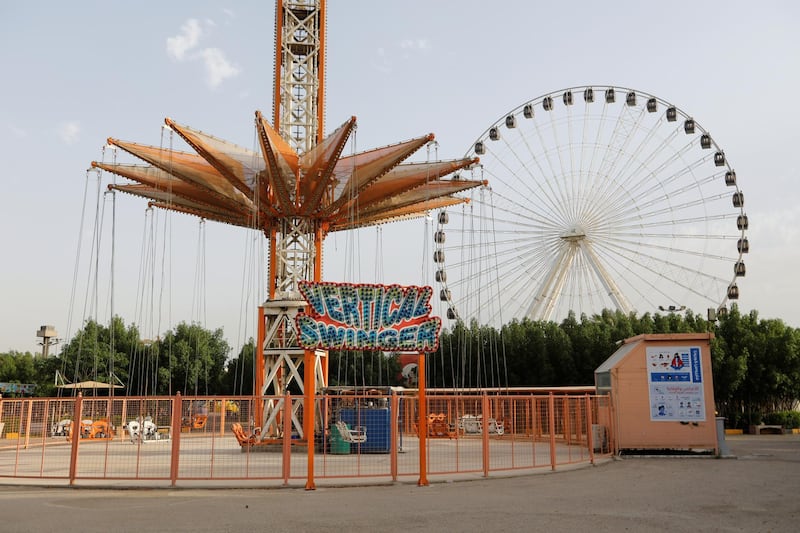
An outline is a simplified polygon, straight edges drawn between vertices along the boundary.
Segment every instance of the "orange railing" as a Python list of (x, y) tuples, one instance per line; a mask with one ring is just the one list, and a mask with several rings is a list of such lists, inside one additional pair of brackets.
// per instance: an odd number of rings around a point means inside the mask
[[(262, 440), (270, 443), (249, 445), (247, 438), (260, 434), (253, 419), (257, 402), (284, 400), (279, 416), (285, 435), (291, 431), (290, 417), (302, 416), (302, 397), (147, 397), (0, 399), (0, 480), (62, 480), (65, 484), (130, 482), (151, 485), (205, 482), (210, 485), (241, 485), (242, 481), (254, 481), (261, 485), (297, 485), (316, 481), (347, 482), (414, 480), (421, 479), (420, 464), (426, 465), (427, 478), (487, 477), (499, 472), (557, 468), (563, 465), (592, 462), (613, 453), (610, 405), (607, 396), (464, 393), (434, 394), (427, 397), (427, 413), (420, 413), (416, 396), (407, 394), (378, 394), (316, 397), (318, 427), (310, 455), (303, 438)], [(424, 456), (419, 452), (419, 416), (426, 417), (427, 435)]]

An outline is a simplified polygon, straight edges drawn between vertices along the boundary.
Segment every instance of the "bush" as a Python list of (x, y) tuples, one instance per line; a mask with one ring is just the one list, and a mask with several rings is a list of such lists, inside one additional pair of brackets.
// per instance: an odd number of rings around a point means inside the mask
[(738, 429), (745, 429), (745, 425), (743, 419), (743, 415), (739, 412), (733, 410), (725, 414), (725, 427), (729, 429), (735, 428)]
[(5, 423), (5, 427), (4, 431), (7, 433), (14, 433), (20, 431), (20, 416), (4, 416), (1, 421)]
[(800, 428), (800, 411), (775, 411), (764, 416), (764, 423), (768, 425), (779, 425), (787, 429)]
[(762, 423), (762, 419), (764, 418), (760, 412), (756, 411), (744, 413), (743, 412), (739, 422), (742, 424), (742, 428), (746, 428), (752, 425), (758, 425)]

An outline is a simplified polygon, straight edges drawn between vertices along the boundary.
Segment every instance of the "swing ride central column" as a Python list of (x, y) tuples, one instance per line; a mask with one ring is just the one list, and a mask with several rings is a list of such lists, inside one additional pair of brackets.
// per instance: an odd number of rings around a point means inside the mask
[[(298, 345), (294, 319), (305, 307), (296, 289), (300, 280), (319, 280), (321, 276), (321, 243), (323, 236), (319, 230), (319, 224), (307, 217), (294, 216), (301, 211), (299, 192), (297, 188), (292, 199), (293, 208), (284, 211), (278, 219), (279, 228), (272, 227), (266, 232), (270, 243), (268, 299), (260, 309), (256, 372), (257, 394), (286, 395), (293, 380), (304, 395), (303, 421), (301, 426), (296, 420), (297, 409), (280, 409), (282, 400), (257, 399), (256, 422), (262, 426), (260, 437), (291, 438), (283, 429), (288, 426), (280, 419), (286, 411), (292, 413), (291, 427), (307, 442), (312, 454), (315, 429), (313, 399), (318, 389), (328, 383), (325, 365), (320, 376), (315, 351), (308, 352)], [(325, 64), (326, 0), (312, 0), (301, 2), (277, 0), (275, 22), (274, 112), (273, 127), (297, 154), (306, 154), (323, 139), (325, 100), (324, 95)], [(296, 174), (296, 186), (300, 184), (300, 175)]]
[(305, 309), (306, 303), (301, 296), (298, 287), (300, 281), (319, 278), (321, 274), (320, 245), (322, 234), (319, 223), (308, 217), (295, 216), (281, 219), (277, 228), (271, 228), (266, 232), (270, 240), (269, 296), (260, 309), (260, 319), (256, 371), (257, 395), (264, 397), (257, 400), (255, 411), (255, 423), (261, 428), (259, 440), (269, 442), (292, 437), (284, 432), (282, 403), (293, 382), (305, 398), (302, 421), (297, 418), (300, 410), (300, 402), (292, 407), (291, 431), (312, 447), (316, 428), (314, 423), (309, 423), (308, 415), (313, 414), (313, 398), (326, 383), (326, 376), (321, 365), (317, 364), (315, 352), (310, 359), (305, 349), (299, 344), (295, 321), (296, 316)]

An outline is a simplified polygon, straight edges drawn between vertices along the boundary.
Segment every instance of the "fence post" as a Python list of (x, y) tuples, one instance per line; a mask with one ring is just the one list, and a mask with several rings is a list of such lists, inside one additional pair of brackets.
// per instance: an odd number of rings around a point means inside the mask
[(82, 393), (79, 392), (75, 400), (75, 403), (73, 411), (73, 419), (70, 425), (71, 430), (70, 434), (71, 438), (71, 448), (69, 470), (69, 485), (74, 485), (77, 473), (78, 448), (79, 446), (81, 426), (82, 412)]
[(171, 436), (172, 440), (171, 447), (170, 474), (170, 478), (171, 486), (176, 486), (179, 469), (180, 443), (182, 419), (182, 398), (179, 390), (173, 399), (171, 427)]
[(555, 427), (555, 414), (554, 395), (551, 391), (548, 398), (548, 419), (550, 443), (550, 453), (551, 469), (556, 470), (556, 450)]
[(398, 474), (398, 423), (400, 422), (399, 413), (399, 400), (398, 396), (394, 390), (391, 390), (390, 403), (390, 417), (391, 421), (390, 428), (390, 468), (392, 480), (397, 482)]
[(25, 438), (24, 449), (28, 449), (30, 438), (30, 431), (32, 415), (33, 407), (33, 399), (27, 400), (28, 410), (26, 419), (25, 432)]
[(539, 406), (538, 398), (532, 392), (525, 403), (525, 408), (524, 428), (529, 428), (531, 441), (531, 447), (532, 463), (534, 467), (538, 466), (536, 449), (538, 426), (538, 422), (539, 418), (537, 413)]
[(283, 414), (282, 418), (283, 426), (282, 461), (282, 468), (284, 485), (288, 485), (291, 469), (291, 450), (292, 404), (291, 395), (287, 390), (283, 397)]
[(482, 414), (481, 418), (482, 422), (482, 456), (483, 474), (485, 478), (489, 476), (490, 457), (489, 448), (489, 436), (490, 406), (489, 397), (485, 391), (482, 395)]
[(592, 403), (589, 394), (586, 394), (586, 406), (587, 434), (587, 440), (589, 451), (590, 463), (594, 465), (595, 461), (594, 455), (593, 430)]
[(418, 428), (419, 450), (419, 475), (418, 486), (428, 486), (429, 484), (427, 477), (427, 413), (426, 390), (426, 381), (425, 364), (426, 354), (423, 352), (419, 352), (418, 359)]
[(121, 426), (120, 427), (119, 436), (120, 441), (125, 439), (125, 433), (124, 429), (126, 424), (127, 414), (127, 409), (128, 399), (126, 398), (122, 400), (121, 418), (120, 421)]
[[(225, 430), (225, 423), (228, 401), (230, 401), (226, 398), (219, 399), (220, 405), (220, 410), (219, 433), (220, 436), (224, 436)], [(216, 400), (212, 405), (216, 406)]]
[[(304, 356), (304, 401), (303, 405), (304, 435), (307, 445), (307, 478), (305, 488), (307, 490), (316, 490), (314, 469), (315, 453), (315, 431), (316, 423), (315, 418), (316, 402), (316, 367), (317, 357), (315, 351), (306, 349)], [(289, 438), (291, 441), (291, 435), (284, 434), (284, 439)]]
[(513, 435), (517, 435), (517, 419), (516, 415), (517, 407), (517, 399), (515, 398), (509, 400), (510, 424), (510, 428), (506, 428), (506, 432), (507, 432)]

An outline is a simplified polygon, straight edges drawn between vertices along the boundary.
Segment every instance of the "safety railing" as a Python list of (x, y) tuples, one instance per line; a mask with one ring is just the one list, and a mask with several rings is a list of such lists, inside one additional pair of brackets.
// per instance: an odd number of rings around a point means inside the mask
[[(438, 394), (434, 391), (427, 396), (427, 411), (420, 414), (418, 398), (411, 394), (357, 394), (316, 397), (317, 422), (310, 454), (305, 436), (292, 433), (291, 417), (302, 417), (303, 398), (298, 396), (262, 397), (94, 397), (18, 399), (0, 399), (0, 480), (61, 481), (67, 484), (133, 484), (156, 485), (200, 484), (236, 486), (246, 481), (256, 485), (313, 486), (316, 481), (334, 484), (447, 479), (462, 477), (486, 477), (503, 472), (558, 468), (570, 464), (589, 463), (612, 454), (613, 430), (608, 397), (590, 395)], [(282, 406), (276, 416), (280, 429), (273, 436), (259, 428), (254, 420), (267, 401)], [(420, 441), (425, 441), (425, 454), (420, 453)], [(425, 439), (419, 439), (422, 426), (426, 428)]]

